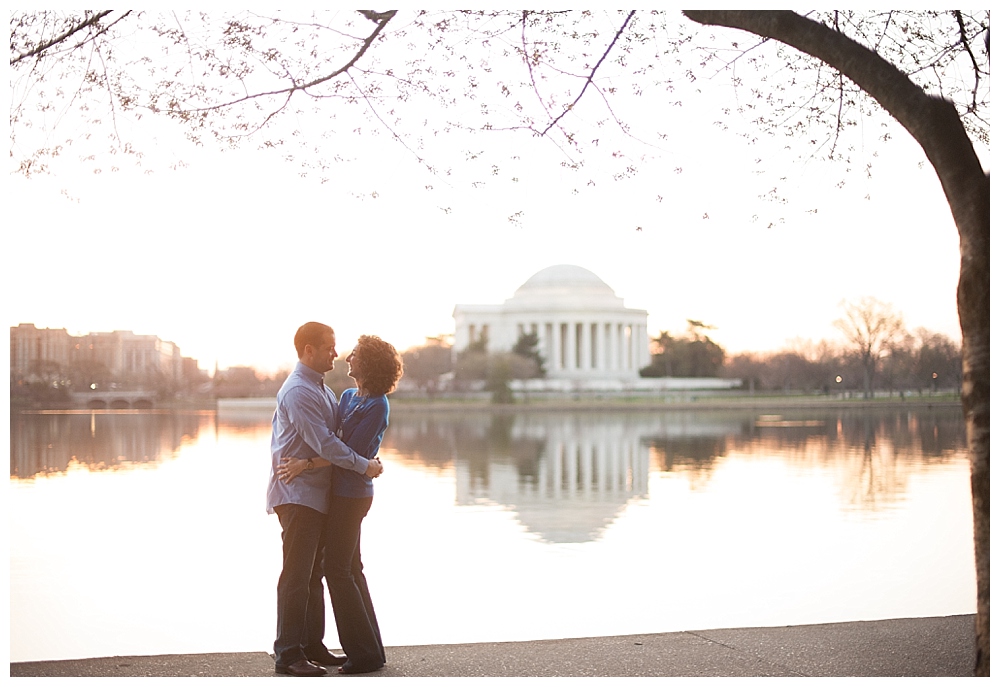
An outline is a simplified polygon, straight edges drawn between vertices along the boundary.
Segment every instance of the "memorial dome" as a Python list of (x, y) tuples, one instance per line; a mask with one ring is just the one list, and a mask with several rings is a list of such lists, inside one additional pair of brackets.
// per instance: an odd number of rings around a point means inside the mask
[(544, 304), (548, 306), (576, 304), (582, 306), (604, 306), (622, 307), (622, 299), (617, 297), (612, 288), (591, 271), (578, 266), (565, 264), (548, 267), (538, 272), (521, 285), (507, 302), (510, 305)]

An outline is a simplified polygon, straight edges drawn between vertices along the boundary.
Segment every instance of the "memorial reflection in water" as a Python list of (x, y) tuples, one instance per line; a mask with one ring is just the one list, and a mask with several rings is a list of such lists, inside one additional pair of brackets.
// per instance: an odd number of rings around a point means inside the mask
[(585, 542), (597, 538), (631, 501), (648, 498), (650, 470), (683, 475), (694, 490), (707, 483), (719, 461), (731, 455), (750, 459), (783, 456), (797, 471), (824, 468), (837, 479), (844, 507), (876, 511), (904, 495), (908, 477), (935, 463), (963, 460), (964, 424), (956, 409), (922, 409), (911, 411), (791, 411), (782, 415), (724, 411), (676, 412), (600, 412), (464, 413), (460, 416), (396, 414), (384, 445), (409, 460), (433, 467), (454, 463), (457, 505), (495, 503), (513, 511), (524, 526), (542, 540), (556, 543)]
[[(396, 403), (381, 452), (387, 467), (366, 525), (366, 573), (378, 591), (383, 632), (390, 644), (502, 641), (967, 613), (974, 612), (970, 498), (962, 416), (959, 407), (868, 410), (710, 411), (424, 411)], [(273, 638), (273, 588), (280, 570), (280, 528), (263, 507), (269, 459), (270, 411), (172, 413), (116, 411), (11, 414), (11, 512), (17, 515), (10, 532), (12, 661), (98, 656), (267, 650)], [(636, 572), (629, 590), (639, 603), (620, 603), (622, 571)]]
[[(748, 458), (781, 455), (799, 471), (825, 466), (839, 479), (844, 506), (876, 510), (901, 497), (909, 475), (933, 464), (961, 459), (965, 441), (963, 417), (955, 408), (924, 408), (912, 410), (791, 411), (783, 414), (723, 411), (675, 412), (489, 412), (437, 413), (395, 412), (383, 446), (406, 462), (433, 469), (454, 466), (457, 506), (494, 503), (514, 511), (525, 527), (546, 542), (580, 542), (592, 540), (633, 500), (648, 498), (649, 471), (683, 474), (694, 489), (708, 480), (719, 460), (733, 454)], [(67, 470), (71, 464), (94, 471), (154, 464), (172, 458), (183, 444), (198, 442), (200, 433), (251, 435), (266, 441), (270, 425), (267, 413), (228, 415), (139, 411), (62, 411), (11, 415), (11, 477), (20, 478)]]

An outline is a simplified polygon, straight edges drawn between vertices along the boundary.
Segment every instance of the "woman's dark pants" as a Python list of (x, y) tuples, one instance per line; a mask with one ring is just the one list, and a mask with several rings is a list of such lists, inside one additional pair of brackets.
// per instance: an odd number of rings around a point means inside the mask
[(373, 499), (332, 496), (327, 520), (324, 559), (325, 574), (331, 597), (335, 619), (342, 647), (352, 667), (361, 670), (376, 670), (385, 664), (385, 654), (361, 559), (360, 537), (362, 521), (370, 509)]

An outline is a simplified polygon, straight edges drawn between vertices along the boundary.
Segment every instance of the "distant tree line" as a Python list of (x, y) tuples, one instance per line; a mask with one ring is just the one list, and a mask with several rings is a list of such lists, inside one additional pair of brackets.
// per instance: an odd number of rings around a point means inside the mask
[(116, 374), (100, 361), (82, 359), (66, 364), (44, 359), (31, 360), (27, 373), (17, 374), (12, 367), (10, 378), (11, 403), (48, 404), (57, 405), (69, 403), (71, 393), (95, 390), (139, 390), (154, 393), (158, 398), (165, 399), (181, 395), (195, 395), (209, 379), (205, 372), (198, 369), (193, 361), (182, 367), (179, 379), (166, 375), (159, 367), (152, 367), (137, 374)]
[(675, 337), (665, 330), (651, 340), (651, 364), (639, 372), (644, 377), (719, 377), (741, 379), (745, 390), (841, 392), (856, 391), (869, 398), (877, 391), (919, 391), (960, 390), (962, 376), (961, 348), (958, 344), (945, 335), (920, 328), (911, 333), (904, 327), (902, 317), (888, 305), (868, 296), (854, 302), (841, 303), (843, 314), (833, 325), (845, 336), (842, 342), (797, 343), (776, 352), (746, 353), (730, 356), (704, 332), (714, 328), (696, 320), (689, 320), (687, 332)]
[(515, 379), (526, 379), (543, 377), (545, 373), (544, 361), (538, 349), (539, 341), (537, 333), (522, 334), (509, 352), (488, 352), (488, 341), (483, 335), (453, 357), (452, 348), (443, 337), (428, 338), (426, 344), (403, 352), (404, 378), (432, 397), (438, 392), (446, 390), (466, 391), (484, 381), (484, 389), (489, 391), (494, 402), (509, 403), (514, 399), (509, 383)]
[[(640, 371), (641, 377), (717, 377), (741, 379), (745, 390), (832, 393), (850, 391), (869, 398), (876, 391), (939, 391), (960, 389), (962, 374), (960, 346), (945, 335), (920, 328), (911, 333), (905, 329), (902, 317), (889, 305), (869, 297), (841, 304), (842, 316), (833, 323), (843, 336), (843, 341), (798, 342), (780, 351), (730, 355), (707, 334), (715, 328), (698, 320), (688, 320), (687, 331), (677, 335), (664, 330), (650, 339), (651, 363)], [(545, 376), (546, 370), (536, 333), (522, 335), (510, 351), (489, 353), (487, 339), (479, 338), (454, 356), (445, 336), (429, 338), (425, 344), (403, 352), (404, 379), (430, 396), (442, 391), (463, 391), (475, 387), (488, 389), (495, 402), (511, 402), (510, 381)]]
[(961, 350), (956, 343), (944, 335), (920, 328), (913, 334), (904, 332), (892, 346), (884, 348), (877, 358), (857, 348), (847, 347), (838, 348), (825, 341), (815, 344), (801, 344), (782, 351), (765, 353), (743, 353), (729, 358), (722, 367), (721, 376), (745, 380), (743, 388), (753, 390), (816, 391), (827, 393), (842, 391), (856, 391), (868, 398), (876, 391), (939, 391), (960, 389), (962, 376)]
[[(193, 364), (184, 367), (180, 379), (175, 381), (154, 368), (142, 374), (123, 375), (112, 373), (105, 364), (97, 361), (82, 360), (66, 365), (49, 360), (36, 360), (31, 363), (27, 374), (21, 375), (11, 374), (10, 385), (12, 403), (62, 406), (71, 402), (71, 394), (90, 391), (149, 391), (162, 400), (178, 398), (199, 399), (260, 397), (274, 396), (289, 373), (280, 372), (272, 376), (265, 375), (248, 366), (237, 366), (216, 371), (213, 377)], [(353, 387), (353, 380), (348, 380)]]
[(201, 394), (221, 398), (271, 397), (275, 396), (288, 375), (288, 372), (281, 371), (271, 376), (261, 373), (249, 366), (236, 366), (225, 369), (217, 370), (209, 385), (202, 386)]
[(775, 353), (738, 355), (726, 363), (723, 375), (743, 379), (745, 386), (758, 389), (822, 391), (857, 390), (867, 399), (877, 391), (917, 391), (960, 390), (962, 381), (962, 358), (960, 346), (945, 335), (920, 328), (911, 333), (905, 328), (902, 317), (889, 305), (870, 296), (856, 301), (841, 303), (843, 315), (833, 323), (845, 338), (841, 345), (823, 341), (816, 345), (803, 345)]

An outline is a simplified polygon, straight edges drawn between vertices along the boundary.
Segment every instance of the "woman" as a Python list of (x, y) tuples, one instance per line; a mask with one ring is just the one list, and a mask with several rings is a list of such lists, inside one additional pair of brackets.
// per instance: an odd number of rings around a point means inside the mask
[[(362, 521), (371, 507), (374, 492), (372, 478), (332, 465), (333, 473), (324, 548), (324, 570), (342, 648), (348, 659), (338, 670), (343, 673), (352, 674), (376, 671), (384, 665), (386, 658), (361, 559), (360, 537)], [(375, 459), (388, 424), (389, 406), (386, 395), (394, 389), (402, 374), (402, 362), (394, 347), (377, 337), (364, 335), (347, 359), (350, 374), (358, 388), (345, 390), (340, 399), (338, 436), (352, 449), (369, 459)], [(284, 459), (290, 479), (309, 467), (309, 459)]]

